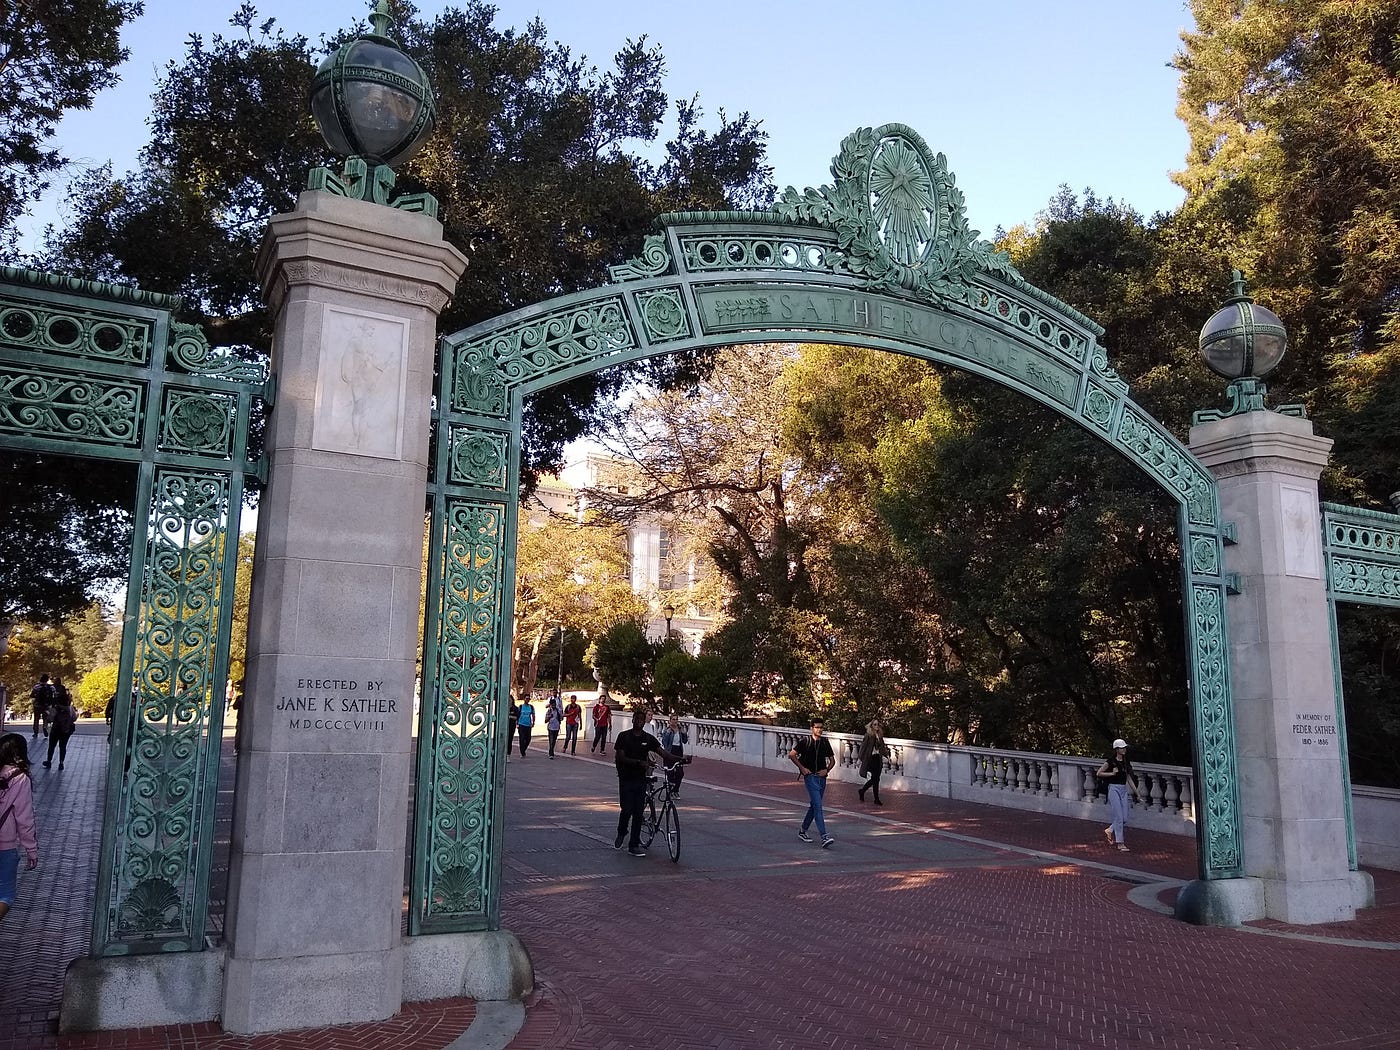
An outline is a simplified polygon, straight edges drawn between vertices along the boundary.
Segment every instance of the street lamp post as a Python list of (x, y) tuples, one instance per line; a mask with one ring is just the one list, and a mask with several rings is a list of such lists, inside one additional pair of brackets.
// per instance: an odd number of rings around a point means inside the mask
[(564, 625), (560, 622), (559, 627), (560, 637), (557, 681), (556, 688), (556, 696), (562, 697), (562, 671), (564, 659), (564, 644), (565, 640), (564, 629)]
[(675, 610), (674, 606), (668, 603), (662, 610), (666, 625), (665, 640), (669, 642), (671, 635), (671, 624), (674, 616)]

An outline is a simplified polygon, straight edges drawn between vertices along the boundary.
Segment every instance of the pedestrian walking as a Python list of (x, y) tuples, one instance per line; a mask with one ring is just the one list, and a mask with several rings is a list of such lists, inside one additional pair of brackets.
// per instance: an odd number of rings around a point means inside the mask
[(551, 695), (546, 704), (545, 716), (548, 739), (548, 752), (550, 760), (555, 757), (556, 747), (562, 721), (562, 716), (557, 697)]
[(858, 752), (859, 771), (861, 776), (868, 778), (858, 791), (858, 796), (863, 803), (866, 791), (872, 791), (874, 805), (882, 807), (879, 791), (884, 759), (889, 753), (883, 736), (882, 725), (878, 719), (874, 719), (868, 724)]
[(618, 774), (620, 815), (614, 846), (615, 850), (622, 850), (624, 839), (630, 833), (628, 853), (636, 857), (645, 857), (646, 853), (640, 843), (642, 817), (645, 804), (647, 779), (650, 768), (650, 754), (654, 753), (660, 756), (664, 764), (669, 765), (669, 759), (658, 740), (643, 728), (646, 716), (645, 708), (639, 706), (633, 709), (633, 727), (619, 733), (614, 744), (615, 766)]
[(594, 738), (589, 751), (597, 750), (601, 754), (606, 754), (611, 722), (611, 709), (608, 695), (605, 691), (600, 693), (591, 713), (594, 727)]
[(54, 701), (51, 710), (51, 723), (48, 736), (48, 752), (42, 767), (47, 769), (51, 767), (53, 757), (56, 749), (59, 755), (59, 770), (63, 770), (66, 757), (66, 749), (68, 741), (75, 731), (78, 713), (66, 688), (59, 679), (55, 678), (53, 682)]
[(1097, 772), (1096, 776), (1107, 783), (1109, 809), (1112, 824), (1103, 831), (1109, 845), (1116, 845), (1119, 851), (1128, 852), (1124, 834), (1130, 808), (1129, 785), (1136, 794), (1138, 789), (1131, 762), (1127, 758), (1128, 745), (1125, 739), (1119, 738), (1113, 741), (1111, 754)]
[(536, 716), (535, 709), (528, 695), (519, 708), (517, 719), (517, 727), (520, 757), (525, 757), (529, 744)]
[[(665, 752), (676, 760), (685, 756), (685, 747), (688, 743), (688, 735), (679, 723), (678, 716), (673, 713), (669, 717), (667, 726), (662, 730), (660, 741)], [(685, 768), (684, 763), (678, 761), (670, 766), (667, 774), (670, 781), (670, 787), (673, 795), (679, 798), (681, 783), (684, 777)]]
[(809, 807), (804, 816), (798, 837), (804, 842), (812, 842), (808, 830), (815, 820), (822, 847), (829, 848), (834, 844), (835, 839), (826, 832), (823, 809), (823, 798), (830, 769), (835, 766), (835, 757), (830, 742), (823, 737), (824, 720), (816, 717), (811, 724), (811, 735), (795, 744), (787, 756), (798, 768), (809, 798)]
[(507, 744), (506, 751), (508, 757), (515, 740), (520, 709), (515, 696), (511, 694), (509, 699)]
[(48, 736), (49, 716), (49, 710), (53, 702), (53, 690), (49, 674), (41, 674), (39, 680), (31, 690), (31, 694), (33, 717), (33, 738), (38, 738), (42, 729), (43, 735)]
[(0, 737), (0, 922), (13, 906), (16, 894), (20, 849), (24, 850), (30, 871), (38, 866), (39, 856), (32, 798), (32, 786), (27, 745), (20, 733), (7, 733)]
[(568, 704), (564, 707), (565, 739), (563, 747), (564, 751), (572, 755), (576, 755), (579, 730), (583, 713), (576, 695), (570, 695)]

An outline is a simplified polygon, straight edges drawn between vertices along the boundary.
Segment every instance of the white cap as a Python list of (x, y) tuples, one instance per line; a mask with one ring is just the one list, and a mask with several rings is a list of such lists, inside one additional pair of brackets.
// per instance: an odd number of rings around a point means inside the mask
[(1120, 748), (1125, 749), (1128, 747), (1127, 741), (1121, 738), (1117, 738), (1113, 742), (1112, 746), (1115, 750)]

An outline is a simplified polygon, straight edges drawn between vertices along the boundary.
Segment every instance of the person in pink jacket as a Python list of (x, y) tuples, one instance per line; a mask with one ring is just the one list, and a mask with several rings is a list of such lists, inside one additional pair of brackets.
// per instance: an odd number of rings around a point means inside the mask
[(7, 915), (15, 899), (20, 848), (26, 852), (29, 870), (37, 867), (39, 861), (26, 740), (18, 733), (7, 733), (0, 737), (0, 922)]

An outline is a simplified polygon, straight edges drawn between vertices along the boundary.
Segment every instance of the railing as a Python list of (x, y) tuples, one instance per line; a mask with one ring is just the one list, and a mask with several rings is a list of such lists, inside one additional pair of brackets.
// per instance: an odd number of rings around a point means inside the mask
[[(1102, 764), (1101, 758), (1044, 754), (888, 739), (883, 783), (888, 789), (1086, 819), (1106, 820), (1106, 790), (1094, 773)], [(680, 721), (689, 738), (687, 752), (698, 757), (790, 772), (789, 750), (809, 733), (805, 729), (683, 717)], [(1134, 762), (1138, 791), (1130, 793), (1134, 827), (1183, 835), (1195, 835), (1193, 770), (1187, 767)], [(1400, 790), (1355, 786), (1352, 790), (1354, 829), (1359, 860), (1365, 865), (1400, 870)], [(859, 782), (858, 757), (861, 735), (827, 732), (837, 760), (830, 779)], [(658, 736), (663, 723), (657, 722), (650, 728)]]

